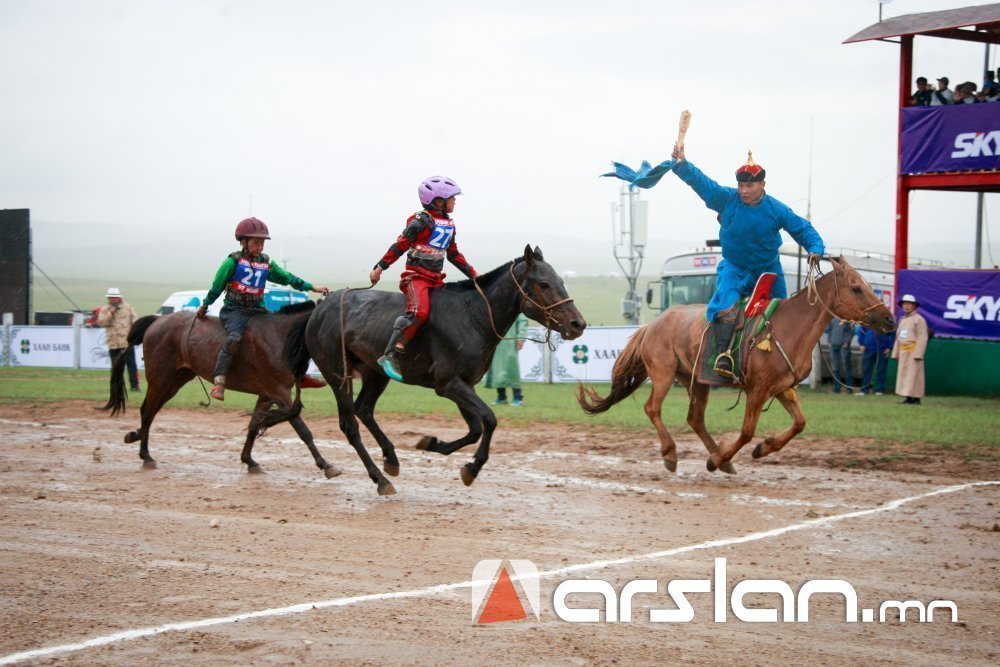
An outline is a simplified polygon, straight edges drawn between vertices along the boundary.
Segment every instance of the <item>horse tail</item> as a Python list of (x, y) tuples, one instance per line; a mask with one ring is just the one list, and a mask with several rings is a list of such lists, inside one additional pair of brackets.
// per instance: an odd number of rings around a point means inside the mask
[(305, 342), (305, 332), (309, 317), (303, 317), (291, 326), (286, 338), (283, 353), (284, 360), (295, 378), (300, 378), (306, 374), (310, 360), (310, 355)]
[(303, 405), (300, 399), (300, 392), (297, 391), (295, 400), (289, 408), (283, 408), (275, 406), (268, 410), (254, 413), (247, 428), (248, 432), (263, 435), (267, 428), (286, 421), (293, 419), (298, 416), (301, 412)]
[(152, 315), (143, 317), (135, 321), (127, 335), (128, 346), (123, 354), (119, 355), (112, 365), (111, 372), (109, 401), (101, 408), (106, 411), (110, 410), (112, 417), (124, 412), (127, 398), (123, 372), (127, 356), (134, 354), (134, 347), (141, 344), (147, 329), (157, 320), (158, 316)]
[(605, 412), (620, 401), (634, 393), (648, 378), (648, 372), (640, 352), (641, 344), (648, 329), (648, 325), (640, 328), (630, 339), (615, 362), (612, 372), (612, 386), (611, 393), (605, 398), (601, 398), (594, 389), (579, 383), (576, 397), (583, 410), (589, 414), (595, 414)]

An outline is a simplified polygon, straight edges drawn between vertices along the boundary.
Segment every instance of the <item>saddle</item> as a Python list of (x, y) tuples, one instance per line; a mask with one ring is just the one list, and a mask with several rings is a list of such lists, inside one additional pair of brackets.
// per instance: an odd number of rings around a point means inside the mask
[(743, 385), (745, 377), (743, 372), (752, 344), (765, 351), (770, 351), (770, 332), (761, 342), (755, 339), (763, 330), (782, 300), (770, 298), (770, 290), (777, 276), (773, 273), (765, 273), (760, 276), (751, 296), (740, 299), (734, 337), (731, 348), (733, 364), (734, 378), (727, 378), (716, 373), (714, 369), (716, 361), (715, 348), (716, 350), (715, 325), (710, 323), (703, 333), (698, 368), (698, 382), (714, 386)]

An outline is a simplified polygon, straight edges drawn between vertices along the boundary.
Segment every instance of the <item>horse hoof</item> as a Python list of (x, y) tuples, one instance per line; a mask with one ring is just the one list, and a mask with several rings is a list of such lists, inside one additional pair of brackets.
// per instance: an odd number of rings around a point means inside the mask
[(712, 458), (710, 457), (707, 461), (706, 467), (709, 472), (714, 472), (716, 471), (718, 467), (714, 462)]
[(399, 475), (400, 468), (398, 464), (393, 464), (383, 461), (383, 469), (385, 473), (389, 475), (394, 477)]
[(324, 469), (325, 478), (329, 479), (333, 478), (342, 474), (342, 471), (334, 466), (331, 465)]
[(263, 470), (259, 464), (248, 465), (248, 474), (264, 474)]
[(156, 460), (148, 459), (150, 460), (144, 460), (142, 466), (145, 469), (154, 469), (158, 468)]
[(727, 474), (734, 475), (736, 474), (736, 470), (734, 466), (731, 461), (728, 461), (719, 466), (719, 470)]
[(387, 480), (383, 480), (378, 483), (378, 496), (384, 496), (395, 495), (396, 491), (393, 485)]
[(672, 473), (676, 472), (677, 467), (677, 463), (678, 462), (666, 459), (662, 459), (667, 470)]
[(752, 453), (752, 458), (757, 459), (761, 458), (763, 456), (762, 447), (763, 443), (759, 443), (754, 449)]
[(471, 469), (470, 464), (467, 464), (460, 469), (460, 474), (462, 481), (465, 486), (471, 486), (475, 480), (477, 476), (475, 472)]
[(437, 438), (433, 436), (425, 436), (416, 444), (416, 449), (426, 451), (433, 445), (437, 443)]
[(129, 444), (135, 442), (140, 439), (139, 435), (136, 431), (132, 431), (127, 433), (124, 437), (124, 443)]

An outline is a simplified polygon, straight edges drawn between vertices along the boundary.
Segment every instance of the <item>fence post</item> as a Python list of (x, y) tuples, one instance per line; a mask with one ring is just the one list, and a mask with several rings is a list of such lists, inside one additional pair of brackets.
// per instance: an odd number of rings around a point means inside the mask
[(81, 365), (81, 331), (84, 320), (84, 314), (81, 312), (74, 312), (72, 320), (73, 332), (74, 358), (74, 369), (80, 369)]
[(544, 383), (551, 384), (553, 383), (552, 367), (552, 352), (549, 344), (544, 344), (542, 350), (543, 366), (543, 370), (542, 374)]
[(0, 358), (2, 358), (2, 366), (6, 367), (10, 365), (10, 332), (13, 322), (13, 313), (3, 313), (2, 318), (2, 327), (3, 331), (2, 336), (2, 345), (3, 343), (2, 353), (0, 353)]

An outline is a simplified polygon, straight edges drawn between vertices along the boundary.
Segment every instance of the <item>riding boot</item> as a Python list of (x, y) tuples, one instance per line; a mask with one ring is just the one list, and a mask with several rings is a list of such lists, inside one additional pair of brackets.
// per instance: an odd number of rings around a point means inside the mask
[(714, 370), (720, 376), (734, 379), (734, 365), (730, 350), (735, 330), (736, 321), (735, 314), (721, 317), (715, 324), (716, 350), (716, 359)]
[(304, 375), (303, 377), (298, 379), (296, 384), (300, 389), (315, 388), (321, 388), (327, 386), (327, 383), (323, 380), (314, 378), (308, 375)]
[(219, 375), (214, 377), (214, 385), (210, 393), (211, 397), (220, 401), (224, 401), (225, 383), (226, 379), (224, 375)]
[(403, 333), (406, 328), (413, 324), (412, 318), (406, 315), (400, 317), (395, 321), (393, 330), (384, 353), (378, 358), (377, 362), (388, 377), (397, 381), (402, 382), (403, 378), (400, 371), (398, 356), (402, 354), (405, 350), (405, 345), (406, 341), (403, 337)]
[(224, 402), (224, 395), (226, 380), (226, 376), (232, 364), (236, 352), (239, 348), (242, 337), (231, 336), (229, 336), (219, 351), (214, 372), (214, 386), (210, 393), (211, 397)]

